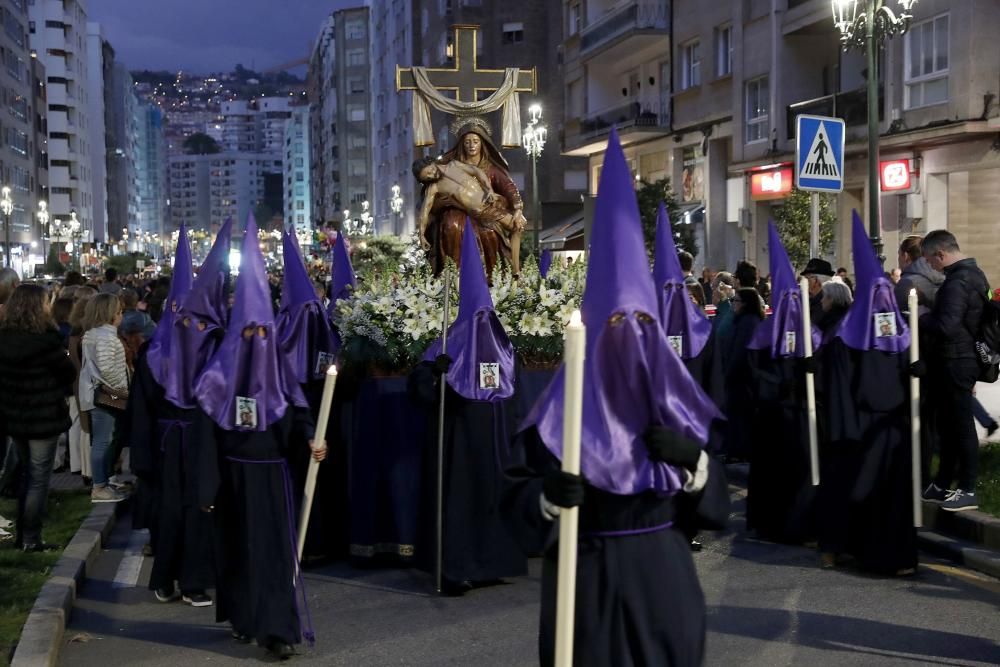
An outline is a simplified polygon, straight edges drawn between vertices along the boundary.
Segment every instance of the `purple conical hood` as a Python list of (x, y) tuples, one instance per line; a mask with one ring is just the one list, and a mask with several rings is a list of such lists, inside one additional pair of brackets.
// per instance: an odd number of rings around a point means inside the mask
[(178, 407), (187, 409), (196, 407), (194, 388), (198, 376), (217, 347), (227, 320), (225, 286), (232, 222), (228, 218), (221, 228), (209, 253), (199, 270), (187, 295), (182, 300), (173, 324), (172, 361), (174, 367), (161, 384), (165, 391), (165, 398)]
[[(264, 259), (259, 246), (257, 224), (250, 213), (242, 244), (240, 268), (229, 325), (222, 342), (196, 383), (195, 395), (201, 408), (222, 428), (228, 430), (265, 431), (282, 417), (290, 404), (308, 407), (304, 395), (278, 351), (278, 340)], [(252, 414), (252, 418), (244, 418), (244, 414)]]
[[(682, 472), (668, 465), (650, 461), (641, 437), (648, 427), (659, 424), (705, 444), (711, 423), (722, 415), (688, 373), (678, 355), (672, 351), (659, 322), (656, 293), (645, 250), (633, 181), (616, 134), (612, 129), (600, 179), (582, 308), (583, 322), (588, 325), (582, 410), (581, 471), (592, 485), (614, 494), (629, 495), (650, 491), (669, 495), (682, 488)], [(533, 408), (524, 426), (534, 425), (549, 451), (561, 459), (564, 388), (564, 368), (560, 369)]]
[(892, 283), (885, 275), (856, 209), (853, 213), (853, 252), (856, 281), (854, 300), (835, 334), (849, 347), (863, 351), (876, 350), (897, 353), (907, 350), (910, 344), (910, 332), (897, 304)]
[[(770, 349), (773, 358), (786, 357), (803, 357), (805, 353), (802, 335), (803, 322), (801, 290), (786, 251), (773, 220), (769, 220), (768, 234), (769, 242), (769, 268), (772, 279), (772, 315), (757, 326), (747, 349)], [(822, 343), (822, 332), (812, 324), (812, 339), (814, 352)]]
[(333, 249), (333, 260), (331, 294), (331, 309), (334, 308), (337, 300), (350, 298), (356, 285), (356, 279), (346, 244), (346, 236), (341, 232), (338, 236)]
[(542, 251), (539, 264), (539, 271), (542, 278), (546, 278), (551, 266), (553, 259), (552, 251), (549, 248)]
[[(454, 323), (449, 327), (447, 352), (453, 361), (446, 377), (449, 385), (456, 393), (470, 400), (496, 401), (508, 398), (514, 394), (514, 349), (494, 310), (475, 233), (467, 218), (462, 240), (458, 314)], [(425, 352), (425, 359), (431, 360), (441, 353), (442, 341), (439, 337)]]
[(150, 341), (146, 355), (147, 364), (154, 379), (162, 388), (170, 382), (168, 376), (177, 369), (171, 353), (175, 336), (174, 327), (175, 316), (184, 298), (191, 290), (193, 279), (192, 260), (186, 225), (182, 223), (178, 231), (178, 239), (172, 275), (167, 300), (156, 329)]
[(655, 244), (654, 282), (659, 294), (659, 311), (661, 323), (669, 340), (673, 337), (681, 337), (681, 357), (686, 360), (696, 357), (701, 353), (711, 334), (711, 323), (703, 311), (690, 300), (684, 275), (679, 262), (665, 205), (661, 202), (658, 209)]
[(279, 341), (279, 350), (292, 374), (299, 384), (323, 378), (327, 367), (332, 363), (340, 347), (340, 339), (330, 322), (328, 315), (310, 283), (294, 235), (286, 233), (284, 240), (284, 286), (281, 305), (276, 320), (276, 328)]

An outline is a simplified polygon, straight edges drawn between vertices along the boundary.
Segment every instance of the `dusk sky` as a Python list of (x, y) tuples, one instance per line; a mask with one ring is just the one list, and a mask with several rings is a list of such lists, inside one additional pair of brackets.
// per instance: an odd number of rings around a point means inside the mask
[[(91, 0), (86, 3), (89, 19), (102, 24), (105, 36), (115, 49), (117, 57), (131, 69), (182, 70), (196, 72), (229, 71), (238, 63), (263, 70), (308, 55), (323, 19), (332, 11), (345, 7), (362, 5), (364, 0)], [(305, 73), (301, 67), (296, 73)]]

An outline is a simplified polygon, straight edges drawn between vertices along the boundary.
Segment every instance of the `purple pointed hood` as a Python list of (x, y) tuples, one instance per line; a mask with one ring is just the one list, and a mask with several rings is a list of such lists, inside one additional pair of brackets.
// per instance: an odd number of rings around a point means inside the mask
[[(508, 398), (514, 394), (514, 376), (515, 364), (513, 347), (494, 310), (475, 234), (467, 218), (462, 240), (458, 314), (454, 323), (449, 327), (447, 352), (453, 361), (446, 378), (449, 385), (456, 393), (470, 400), (497, 401)], [(425, 360), (432, 360), (441, 353), (442, 341), (439, 337), (425, 352)]]
[[(769, 244), (769, 267), (772, 278), (772, 315), (757, 326), (747, 349), (761, 350), (770, 349), (772, 358), (793, 357), (804, 357), (802, 306), (801, 290), (786, 251), (773, 220), (769, 220), (768, 234)], [(811, 333), (814, 353), (820, 346), (823, 338), (820, 330), (813, 324)]]
[(346, 235), (340, 232), (334, 245), (333, 252), (333, 259), (331, 293), (331, 301), (330, 308), (333, 309), (338, 300), (350, 298), (356, 285), (356, 279), (346, 244)]
[(300, 254), (294, 235), (286, 231), (283, 238), (284, 273), (281, 305), (276, 320), (276, 327), (279, 343), (279, 350), (297, 382), (301, 384), (322, 378), (340, 348), (340, 339), (331, 324), (327, 313), (315, 292)]
[(673, 240), (671, 227), (664, 204), (661, 202), (658, 209), (655, 244), (654, 284), (658, 291), (660, 320), (669, 340), (673, 337), (681, 337), (681, 359), (690, 359), (698, 356), (702, 351), (711, 333), (712, 326), (704, 312), (690, 299), (677, 255), (677, 251)]
[[(703, 444), (707, 441), (710, 424), (722, 415), (688, 373), (678, 355), (672, 351), (658, 319), (659, 305), (645, 250), (634, 185), (616, 131), (612, 129), (600, 179), (582, 311), (587, 330), (581, 445), (581, 471), (592, 485), (614, 494), (629, 495), (650, 491), (670, 496), (683, 486), (680, 469), (650, 461), (641, 436), (650, 425), (663, 425)], [(565, 370), (561, 367), (533, 408), (524, 426), (535, 425), (548, 450), (561, 459)]]
[(542, 278), (546, 278), (551, 266), (553, 259), (552, 251), (549, 248), (542, 251), (539, 264), (539, 271)]
[(292, 379), (278, 350), (278, 339), (275, 329), (275, 320), (263, 255), (260, 250), (257, 225), (251, 212), (243, 237), (240, 268), (229, 325), (222, 341), (197, 382), (195, 392), (200, 407), (224, 430), (264, 431), (281, 419), (290, 405), (308, 406), (299, 384)]
[(161, 387), (166, 387), (170, 382), (169, 376), (176, 371), (177, 367), (171, 353), (175, 337), (174, 324), (177, 313), (184, 298), (191, 290), (193, 279), (192, 260), (186, 225), (182, 223), (178, 231), (178, 239), (172, 275), (167, 300), (156, 329), (150, 341), (146, 354), (147, 364), (154, 379)]
[(853, 213), (853, 252), (856, 281), (854, 300), (835, 334), (849, 347), (864, 351), (877, 350), (885, 352), (899, 353), (908, 350), (910, 343), (910, 333), (906, 322), (901, 313), (895, 298), (893, 284), (885, 275), (856, 209)]
[(181, 302), (173, 322), (172, 361), (173, 368), (162, 384), (167, 399), (177, 407), (188, 409), (196, 407), (194, 388), (196, 380), (221, 339), (227, 320), (225, 286), (232, 225), (231, 219), (227, 219), (221, 228), (209, 253), (199, 270), (188, 293)]

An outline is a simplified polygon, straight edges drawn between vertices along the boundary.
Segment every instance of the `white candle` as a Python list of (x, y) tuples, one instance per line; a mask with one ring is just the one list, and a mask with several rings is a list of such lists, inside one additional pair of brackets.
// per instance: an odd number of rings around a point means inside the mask
[[(562, 471), (576, 475), (580, 474), (580, 445), (582, 414), (582, 401), (586, 332), (579, 310), (575, 310), (565, 331), (564, 356), (564, 395), (563, 418)], [(578, 536), (578, 507), (560, 510), (557, 594), (556, 642), (555, 663), (556, 667), (571, 667), (573, 663), (573, 652), (575, 608), (576, 564)]]
[[(910, 380), (911, 400), (911, 467), (913, 506), (913, 523), (915, 527), (922, 527), (921, 468), (921, 452), (920, 433), (921, 429), (920, 416), (920, 380), (911, 374)], [(918, 295), (916, 289), (911, 289), (908, 296), (910, 339), (909, 358), (911, 365), (919, 361), (919, 333), (918, 329), (919, 313)]]
[[(308, 526), (318, 473), (319, 462), (310, 457), (299, 520), (297, 549), (298, 559), (301, 560)], [(322, 397), (313, 442), (317, 444), (324, 443), (326, 430), (335, 386), (337, 378), (337, 370), (335, 365), (331, 365), (326, 372)]]
[[(815, 379), (812, 373), (807, 372), (805, 378), (807, 408), (809, 447), (812, 486), (817, 486), (820, 482), (818, 451), (817, 416), (815, 394)], [(804, 277), (800, 279), (801, 306), (803, 325), (803, 341), (804, 355), (807, 359), (813, 357), (811, 319), (808, 280)]]

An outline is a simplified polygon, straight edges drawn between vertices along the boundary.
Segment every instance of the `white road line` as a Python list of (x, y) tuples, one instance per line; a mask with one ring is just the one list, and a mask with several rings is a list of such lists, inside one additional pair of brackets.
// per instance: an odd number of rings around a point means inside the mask
[(135, 587), (139, 577), (144, 557), (142, 551), (148, 539), (148, 530), (133, 530), (130, 536), (128, 544), (116, 572), (112, 585), (116, 589)]

